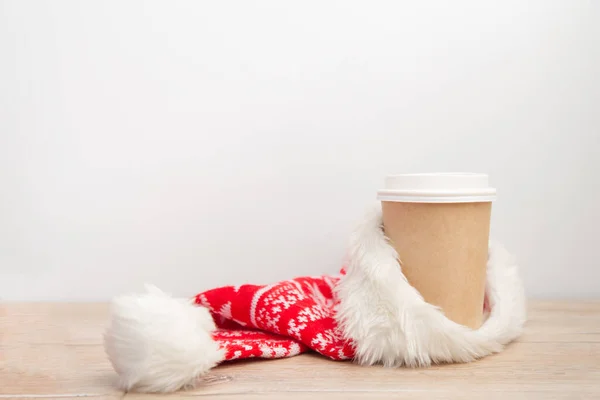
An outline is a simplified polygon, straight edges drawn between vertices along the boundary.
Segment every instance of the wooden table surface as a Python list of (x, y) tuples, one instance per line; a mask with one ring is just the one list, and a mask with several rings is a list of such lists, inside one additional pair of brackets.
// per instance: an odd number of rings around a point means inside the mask
[(256, 360), (223, 365), (214, 369), (198, 389), (169, 395), (124, 394), (115, 388), (115, 374), (105, 356), (102, 345), (102, 333), (107, 320), (107, 304), (0, 304), (0, 399), (47, 398), (68, 398), (84, 396), (90, 400), (177, 398), (196, 396), (220, 399), (387, 399), (391, 398), (414, 399), (536, 399), (600, 399), (600, 301), (575, 302), (539, 301), (529, 303), (529, 319), (523, 337), (501, 353), (470, 364), (441, 366), (424, 369), (388, 369), (380, 367), (361, 367), (348, 362), (333, 362), (312, 354), (277, 360)]

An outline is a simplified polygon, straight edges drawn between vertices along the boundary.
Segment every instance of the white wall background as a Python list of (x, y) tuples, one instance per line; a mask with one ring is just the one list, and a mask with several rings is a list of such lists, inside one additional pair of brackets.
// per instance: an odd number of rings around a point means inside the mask
[(0, 1), (0, 298), (7, 300), (103, 300), (151, 282), (172, 293), (187, 296), (217, 285), (268, 282), (305, 274), (337, 273), (348, 235), (388, 173), (444, 171), (488, 172), (501, 197), (494, 206), (493, 235), (505, 243), (519, 260), (530, 297), (600, 297), (599, 233), (600, 219), (600, 38), (598, 2), (580, 1), (417, 2), (329, 1), (159, 1)]

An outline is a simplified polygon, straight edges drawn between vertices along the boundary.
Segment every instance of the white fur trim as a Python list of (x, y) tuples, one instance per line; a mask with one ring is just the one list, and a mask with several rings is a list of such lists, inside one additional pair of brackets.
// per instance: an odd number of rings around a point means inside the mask
[(490, 243), (486, 290), (492, 313), (478, 330), (473, 330), (449, 320), (439, 308), (425, 302), (419, 292), (409, 284), (401, 270), (396, 252), (383, 232), (380, 207), (375, 207), (351, 237), (349, 260), (346, 275), (342, 277), (336, 289), (340, 302), (336, 316), (343, 335), (354, 342), (356, 363), (367, 365), (380, 364), (387, 366), (426, 366), (437, 363), (468, 362), (502, 350), (503, 346), (519, 336), (526, 318), (525, 295), (517, 267), (509, 255), (499, 244)]
[(190, 299), (174, 299), (153, 286), (147, 286), (147, 293), (119, 297), (113, 300), (111, 307), (110, 324), (104, 336), (105, 349), (109, 359), (119, 376), (119, 386), (124, 390), (133, 390), (143, 392), (170, 392), (194, 386), (196, 380), (224, 359), (224, 352), (212, 338), (211, 333), (215, 328), (214, 322), (207, 308), (194, 305)]

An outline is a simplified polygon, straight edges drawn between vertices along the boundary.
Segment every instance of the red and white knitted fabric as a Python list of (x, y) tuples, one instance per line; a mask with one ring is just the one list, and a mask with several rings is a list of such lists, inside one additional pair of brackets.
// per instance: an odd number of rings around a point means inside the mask
[(309, 350), (313, 350), (333, 360), (346, 360), (352, 358), (354, 354), (351, 344), (343, 339), (334, 318), (336, 305), (334, 290), (339, 278), (327, 276), (320, 277), (302, 277), (269, 285), (252, 285), (230, 286), (209, 290), (195, 296), (195, 303), (210, 310), (217, 328), (212, 334), (213, 338), (225, 352), (225, 360), (252, 358), (278, 358), (294, 356)]

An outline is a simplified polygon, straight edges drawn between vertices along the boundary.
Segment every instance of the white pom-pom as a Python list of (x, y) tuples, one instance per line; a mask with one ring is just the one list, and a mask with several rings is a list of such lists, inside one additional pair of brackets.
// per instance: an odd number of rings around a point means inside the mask
[(111, 313), (109, 326), (104, 336), (104, 346), (109, 359), (119, 377), (119, 386), (126, 391), (152, 392), (171, 392), (191, 387), (199, 377), (224, 360), (224, 352), (212, 338), (210, 333), (216, 328), (208, 310), (193, 304), (192, 300), (172, 298), (154, 286), (146, 286), (146, 293), (116, 297), (111, 304)]

